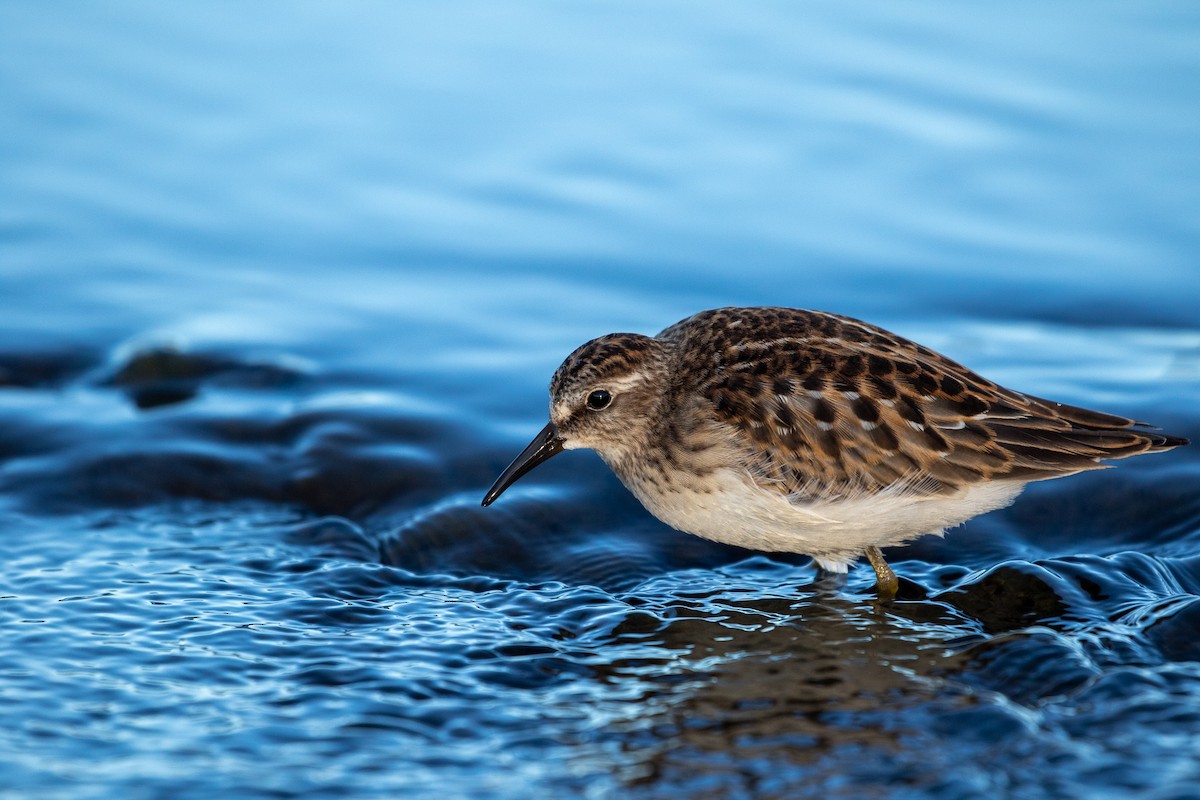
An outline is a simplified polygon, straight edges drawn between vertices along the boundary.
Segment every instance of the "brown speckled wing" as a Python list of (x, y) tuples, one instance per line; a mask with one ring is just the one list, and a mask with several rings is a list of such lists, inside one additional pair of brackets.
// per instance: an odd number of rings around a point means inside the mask
[(703, 312), (666, 329), (658, 336), (678, 344), (677, 397), (696, 392), (709, 400), (713, 419), (732, 430), (747, 466), (761, 483), (801, 496), (841, 497), (893, 487), (917, 494), (941, 494), (990, 479), (1038, 480), (1101, 467), (1100, 461), (1183, 444), (1185, 440), (1139, 429), (1133, 420), (1056, 403), (1008, 390), (929, 349), (867, 323), (838, 315), (781, 308), (728, 308)]

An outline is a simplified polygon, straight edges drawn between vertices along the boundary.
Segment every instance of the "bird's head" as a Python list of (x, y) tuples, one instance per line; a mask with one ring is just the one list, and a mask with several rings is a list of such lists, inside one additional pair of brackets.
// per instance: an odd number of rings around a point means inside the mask
[(637, 334), (617, 333), (594, 339), (575, 350), (556, 371), (550, 383), (550, 422), (501, 475), (485, 497), (482, 504), (489, 505), (510, 485), (539, 464), (565, 449), (589, 448), (597, 451), (606, 462), (613, 464), (642, 447), (649, 436), (663, 400), (666, 378), (667, 345), (661, 340)]

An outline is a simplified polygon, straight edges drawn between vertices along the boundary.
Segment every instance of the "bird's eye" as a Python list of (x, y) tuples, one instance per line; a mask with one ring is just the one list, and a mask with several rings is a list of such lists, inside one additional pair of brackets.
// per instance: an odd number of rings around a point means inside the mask
[(599, 389), (591, 392), (586, 399), (586, 404), (589, 409), (594, 410), (602, 410), (608, 406), (612, 400), (612, 396), (608, 390)]

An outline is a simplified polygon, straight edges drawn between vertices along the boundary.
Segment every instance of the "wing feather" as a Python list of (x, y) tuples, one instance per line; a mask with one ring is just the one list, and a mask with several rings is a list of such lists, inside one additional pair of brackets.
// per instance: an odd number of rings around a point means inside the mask
[(868, 323), (825, 313), (779, 308), (730, 308), (704, 312), (667, 329), (659, 336), (675, 342), (681, 363), (677, 402), (687, 392), (705, 398), (717, 423), (736, 432), (735, 438), (747, 469), (764, 483), (789, 494), (834, 497), (889, 488), (920, 494), (945, 494), (985, 480), (1038, 480), (1104, 467), (1100, 461), (1174, 447), (1187, 441), (1145, 430), (1135, 420), (1051, 401), (1006, 389), (938, 353)]

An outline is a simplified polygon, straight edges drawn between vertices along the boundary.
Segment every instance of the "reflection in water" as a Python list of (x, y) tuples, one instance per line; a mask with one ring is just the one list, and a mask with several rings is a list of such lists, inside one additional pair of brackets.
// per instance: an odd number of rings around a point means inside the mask
[(939, 678), (958, 660), (947, 652), (946, 642), (961, 619), (927, 620), (924, 631), (856, 598), (799, 597), (729, 603), (728, 598), (698, 602), (692, 617), (668, 624), (663, 637), (688, 653), (687, 661), (703, 672), (704, 680), (686, 681), (667, 702), (646, 703), (646, 715), (625, 724), (623, 745), (632, 759), (624, 774), (633, 787), (667, 785), (694, 792), (718, 789), (725, 792), (768, 790), (774, 776), (789, 776), (774, 788), (802, 782), (842, 787), (851, 793), (897, 772), (908, 761), (919, 761), (935, 720), (973, 705), (969, 691)]
[[(1125, 757), (1125, 745), (1096, 734), (1113, 727), (1103, 699), (1125, 705), (1124, 691), (1141, 692), (1145, 678), (1179, 687), (1180, 672), (1135, 631), (1135, 627), (1180, 629), (1191, 621), (1194, 599), (1164, 601), (1145, 592), (1144, 604), (1113, 620), (1079, 593), (1095, 586), (1092, 579), (1130, 583), (1129, 577), (1103, 578), (1106, 569), (1069, 562), (1046, 567), (1019, 563), (994, 569), (931, 600), (880, 607), (863, 594), (849, 595), (773, 587), (782, 594), (707, 586), (685, 592), (676, 585), (667, 603), (659, 593), (642, 611), (662, 621), (650, 639), (681, 655), (676, 659), (629, 669), (658, 688), (639, 698), (635, 715), (609, 728), (627, 761), (620, 775), (634, 796), (657, 796), (665, 785), (683, 793), (770, 793), (803, 784), (837, 796), (857, 797), (876, 793), (882, 785), (900, 785), (916, 792), (952, 796), (995, 790), (1039, 792), (1054, 773), (1070, 773), (1074, 792), (1160, 787), (1160, 775), (1140, 773), (1112, 775), (1108, 768)], [(1160, 703), (1139, 713), (1143, 733), (1175, 737), (1200, 717)], [(999, 637), (984, 635), (1013, 617), (1013, 601), (1024, 615), (1024, 624)], [(1145, 557), (1118, 558), (1124, 570), (1145, 568)], [(1182, 752), (1171, 762), (1194, 776), (1195, 767)], [(1024, 585), (1008, 580), (1014, 569), (1030, 576)], [(645, 618), (639, 618), (636, 640), (647, 641)], [(727, 571), (731, 579), (750, 577), (738, 574), (747, 563)], [(976, 604), (980, 616), (958, 610)], [(772, 570), (749, 570), (770, 579)], [(1074, 598), (1052, 600), (1060, 590)]]

